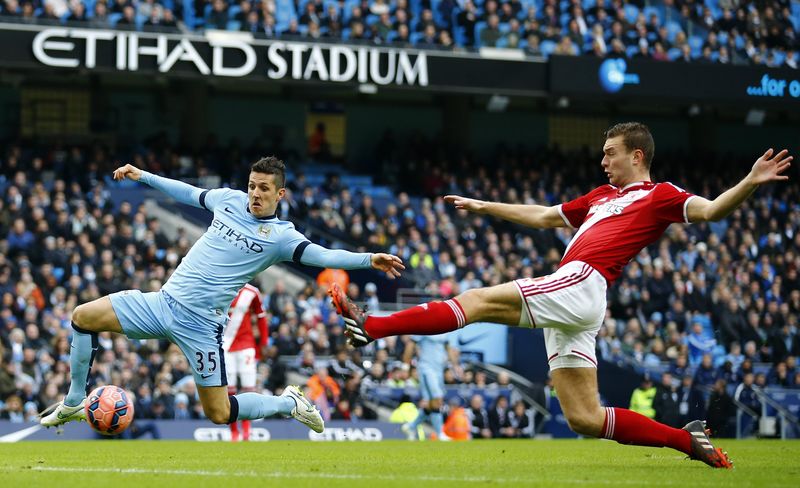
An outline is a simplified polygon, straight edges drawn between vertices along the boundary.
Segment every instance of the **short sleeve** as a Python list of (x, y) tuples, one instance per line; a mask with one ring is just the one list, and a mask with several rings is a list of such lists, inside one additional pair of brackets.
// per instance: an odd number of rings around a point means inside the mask
[(292, 227), (290, 227), (282, 232), (280, 235), (281, 261), (293, 261), (299, 263), (302, 256), (303, 252), (310, 242), (304, 235)]
[(657, 191), (655, 195), (655, 206), (656, 218), (672, 223), (689, 223), (687, 210), (689, 201), (696, 196), (686, 191), (679, 187), (670, 183), (663, 183), (658, 185)]
[(591, 193), (589, 193), (570, 201), (560, 205), (557, 208), (562, 218), (567, 225), (573, 228), (577, 228), (581, 226), (585, 219), (590, 209), (591, 205), (590, 197)]
[(213, 212), (218, 204), (235, 190), (225, 188), (218, 188), (220, 189), (205, 190), (200, 194), (199, 199), (200, 205), (205, 209)]

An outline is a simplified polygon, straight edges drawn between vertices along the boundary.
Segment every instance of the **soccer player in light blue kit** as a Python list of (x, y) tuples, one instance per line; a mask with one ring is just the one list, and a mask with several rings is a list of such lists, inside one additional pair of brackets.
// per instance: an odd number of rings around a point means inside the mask
[(449, 346), (448, 334), (441, 334), (432, 336), (413, 336), (414, 342), (410, 343), (404, 352), (403, 360), (409, 364), (416, 349), (417, 355), (417, 367), (420, 384), (420, 390), (423, 401), (417, 418), (411, 422), (403, 425), (402, 429), (410, 441), (416, 439), (418, 426), (428, 418), (439, 440), (449, 440), (443, 430), (444, 420), (441, 410), (445, 393), (444, 374), (449, 359), (456, 368), (459, 364), (458, 350)]
[(291, 416), (318, 433), (324, 430), (324, 422), (317, 409), (296, 386), (288, 386), (280, 397), (248, 392), (228, 397), (222, 338), (229, 305), (240, 289), (260, 272), (275, 263), (293, 261), (308, 265), (345, 269), (373, 268), (385, 272), (394, 279), (404, 267), (400, 258), (389, 254), (353, 253), (341, 250), (330, 250), (310, 242), (288, 222), (276, 218), (276, 207), (285, 194), (285, 165), (274, 156), (259, 160), (251, 166), (247, 193), (230, 189), (206, 190), (143, 171), (129, 164), (114, 170), (113, 177), (117, 180), (129, 179), (143, 182), (171, 196), (182, 203), (206, 209), (214, 214), (211, 225), (193, 246), (160, 291), (149, 293), (131, 290), (115, 293), (76, 307), (72, 314), (71, 383), (68, 394), (39, 422), (48, 427), (85, 419), (84, 408), (89, 371), (98, 347), (97, 333), (104, 331), (122, 333), (133, 339), (166, 338), (178, 345), (192, 366), (194, 377), (205, 414), (215, 424), (226, 424), (238, 420), (257, 419), (279, 414)]

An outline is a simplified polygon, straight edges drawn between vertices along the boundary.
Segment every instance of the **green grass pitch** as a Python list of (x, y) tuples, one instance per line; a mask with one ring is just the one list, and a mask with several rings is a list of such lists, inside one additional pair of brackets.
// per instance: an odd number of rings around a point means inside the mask
[(672, 450), (623, 446), (610, 441), (589, 440), (479, 441), (460, 443), (386, 441), (377, 443), (361, 442), (346, 443), (298, 441), (274, 441), (263, 443), (205, 443), (186, 441), (125, 441), (25, 442), (0, 445), (0, 488), (34, 487), (149, 487), (221, 487), (258, 486), (375, 488), (437, 486), (469, 487), (520, 486), (565, 487), (569, 486), (636, 487), (800, 487), (800, 441), (722, 440), (717, 443), (730, 452), (736, 467), (733, 471), (711, 469)]

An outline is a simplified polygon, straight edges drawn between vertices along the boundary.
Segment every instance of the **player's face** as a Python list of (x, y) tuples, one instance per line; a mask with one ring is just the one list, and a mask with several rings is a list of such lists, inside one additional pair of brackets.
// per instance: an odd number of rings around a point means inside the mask
[(248, 189), (249, 207), (252, 214), (258, 218), (265, 217), (276, 213), (277, 204), (285, 194), (285, 188), (278, 188), (275, 179), (275, 175), (257, 172), (251, 172), (249, 178)]
[(628, 151), (623, 141), (623, 136), (618, 136), (607, 139), (603, 148), (604, 155), (601, 164), (611, 184), (620, 187), (627, 185), (635, 180), (634, 174), (634, 161), (637, 151)]

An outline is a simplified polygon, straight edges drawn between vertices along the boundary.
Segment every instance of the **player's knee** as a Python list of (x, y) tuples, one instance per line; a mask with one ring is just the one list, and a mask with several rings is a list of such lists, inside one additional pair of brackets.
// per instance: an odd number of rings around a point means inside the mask
[(215, 408), (213, 409), (206, 409), (206, 415), (209, 420), (215, 424), (221, 425), (224, 424), (228, 424), (230, 419), (230, 411), (222, 408)]
[(72, 322), (78, 326), (84, 329), (88, 330), (90, 322), (89, 318), (91, 314), (90, 308), (88, 304), (81, 304), (76, 307), (73, 311), (72, 316)]
[(577, 412), (575, 413), (565, 412), (565, 416), (570, 429), (576, 433), (582, 435), (597, 437), (602, 428), (602, 424), (598, 425), (597, 419), (592, 415), (586, 412)]

